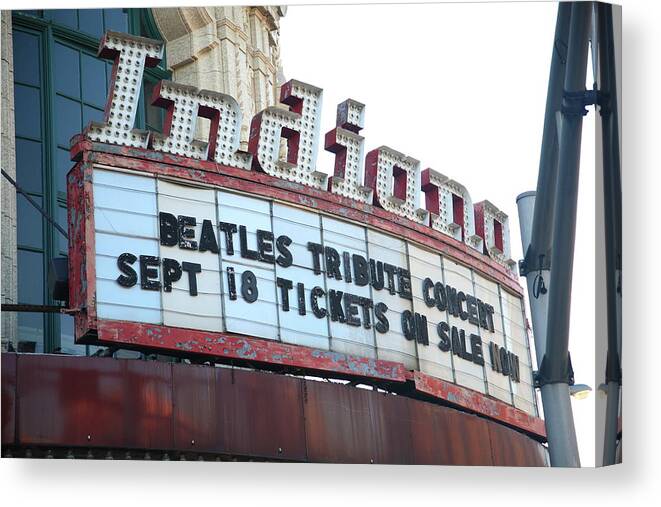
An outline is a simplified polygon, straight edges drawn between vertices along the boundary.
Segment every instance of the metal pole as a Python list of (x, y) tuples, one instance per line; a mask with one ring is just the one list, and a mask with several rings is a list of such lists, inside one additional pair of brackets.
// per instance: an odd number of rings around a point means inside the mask
[(598, 25), (599, 90), (601, 99), (600, 112), (602, 127), (602, 147), (603, 161), (606, 275), (607, 300), (606, 311), (608, 342), (606, 375), (607, 391), (607, 400), (604, 442), (603, 465), (610, 465), (616, 463), (616, 448), (618, 428), (619, 403), (621, 380), (620, 356), (621, 352), (621, 323), (618, 317), (621, 309), (621, 185), (619, 143), (618, 111), (615, 60), (615, 49), (611, 5), (599, 4), (597, 8)]
[[(557, 173), (558, 147), (558, 134), (556, 118), (556, 113), (561, 109), (567, 59), (568, 38), (572, 5), (571, 2), (559, 2), (547, 94), (536, 197), (536, 202), (529, 245), (524, 245), (523, 251), (528, 270), (536, 269), (539, 265), (540, 260), (539, 256), (544, 256), (542, 263), (547, 271), (552, 238), (553, 212)], [(541, 330), (536, 329), (533, 321), (533, 329), (536, 334)]]
[(580, 463), (569, 394), (570, 372), (568, 349), (572, 279), (579, 175), (582, 120), (584, 109), (588, 51), (588, 40), (592, 3), (573, 3), (572, 8), (563, 100), (561, 134), (559, 142), (558, 171), (554, 203), (554, 209), (549, 300), (548, 306), (546, 351), (540, 369), (541, 392), (545, 415), (551, 462), (552, 466), (578, 467)]
[[(536, 363), (540, 367), (546, 348), (546, 328), (548, 305), (548, 293), (542, 293), (540, 284), (549, 279), (548, 270), (526, 271), (528, 295), (535, 347)], [(533, 228), (533, 218), (536, 202), (536, 192), (529, 191), (519, 195), (516, 200), (517, 204), (522, 244), (522, 251), (526, 252), (530, 246)], [(548, 291), (548, 283), (545, 287)]]

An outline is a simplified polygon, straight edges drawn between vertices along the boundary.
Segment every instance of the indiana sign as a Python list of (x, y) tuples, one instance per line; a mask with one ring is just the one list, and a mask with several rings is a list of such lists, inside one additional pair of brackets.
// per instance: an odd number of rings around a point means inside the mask
[[(282, 368), (305, 373), (331, 372), (345, 378), (370, 378), (403, 385), (498, 418), (533, 432), (542, 432), (536, 406), (525, 312), (510, 250), (508, 217), (488, 201), (473, 204), (466, 187), (431, 169), (422, 170), (419, 161), (385, 146), (364, 154), (364, 105), (350, 98), (338, 106), (336, 127), (325, 135), (324, 148), (336, 155), (333, 176), (317, 169), (322, 89), (293, 80), (282, 86), (281, 107), (270, 107), (253, 117), (247, 153), (240, 150), (241, 110), (232, 96), (165, 81), (155, 88), (153, 104), (167, 109), (163, 134), (137, 130), (133, 126), (144, 66), (156, 65), (163, 54), (161, 42), (108, 31), (101, 42), (100, 55), (115, 59), (104, 123), (92, 123), (72, 141), (73, 168), (68, 179), (70, 250), (70, 303), (75, 310), (77, 342), (122, 346)], [(195, 138), (197, 117), (211, 120), (208, 140)]]

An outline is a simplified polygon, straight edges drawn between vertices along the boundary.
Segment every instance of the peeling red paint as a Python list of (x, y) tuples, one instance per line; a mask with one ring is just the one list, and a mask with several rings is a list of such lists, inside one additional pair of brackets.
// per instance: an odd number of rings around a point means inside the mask
[(544, 421), (540, 418), (532, 416), (521, 410), (511, 406), (499, 400), (494, 399), (477, 392), (420, 372), (414, 371), (413, 376), (416, 390), (440, 399), (446, 400), (452, 403), (475, 412), (506, 423), (541, 437), (546, 437)]
[(380, 360), (282, 343), (268, 340), (225, 333), (219, 333), (121, 321), (114, 321), (99, 319), (97, 323), (98, 341), (107, 345), (120, 343), (181, 353), (198, 354), (269, 364), (277, 364), (320, 372), (330, 372), (397, 382), (406, 382), (407, 372), (402, 363)]

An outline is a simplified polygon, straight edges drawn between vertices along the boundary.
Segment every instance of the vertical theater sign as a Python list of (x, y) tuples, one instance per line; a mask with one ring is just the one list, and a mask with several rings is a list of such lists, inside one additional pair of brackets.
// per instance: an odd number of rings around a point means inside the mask
[[(90, 123), (82, 134), (72, 140), (71, 154), (76, 163), (68, 177), (70, 306), (75, 309), (76, 341), (178, 354), (294, 372), (379, 380), (403, 385), (541, 434), (537, 411), (522, 294), (510, 255), (509, 218), (489, 201), (473, 203), (468, 188), (386, 145), (364, 153), (365, 105), (349, 98), (338, 106), (336, 127), (322, 136), (320, 128), (322, 89), (292, 79), (281, 87), (281, 105), (260, 111), (252, 120), (247, 151), (241, 151), (240, 132), (242, 113), (236, 100), (229, 95), (164, 81), (155, 88), (152, 103), (165, 109), (166, 119), (162, 135), (133, 128), (144, 68), (158, 64), (163, 52), (162, 42), (108, 31), (101, 42), (100, 55), (115, 61), (104, 122)], [(336, 156), (331, 176), (316, 169), (319, 145)], [(195, 138), (198, 117), (210, 120), (208, 139)]]

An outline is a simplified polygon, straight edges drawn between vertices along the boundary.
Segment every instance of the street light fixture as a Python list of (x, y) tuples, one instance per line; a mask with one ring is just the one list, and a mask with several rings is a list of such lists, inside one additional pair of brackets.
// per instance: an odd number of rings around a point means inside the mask
[(581, 400), (587, 398), (592, 389), (589, 385), (585, 384), (576, 384), (569, 386), (570, 397), (571, 396), (576, 400)]

